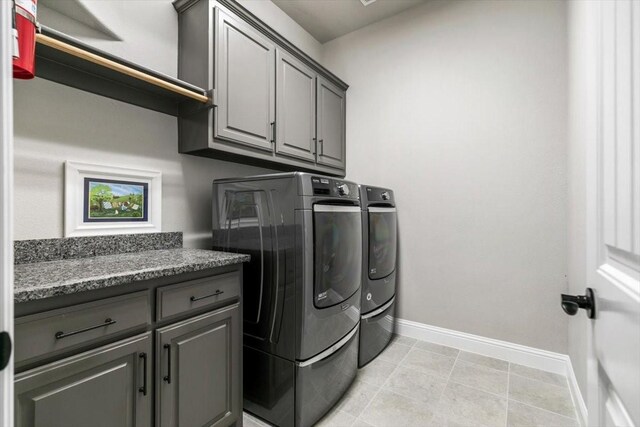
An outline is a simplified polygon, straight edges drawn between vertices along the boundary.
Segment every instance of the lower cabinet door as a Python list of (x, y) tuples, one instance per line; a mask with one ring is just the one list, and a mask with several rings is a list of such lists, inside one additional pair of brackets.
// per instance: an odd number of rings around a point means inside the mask
[(151, 427), (153, 387), (151, 383), (152, 363), (150, 357), (152, 349), (151, 332), (143, 334), (45, 365), (17, 375), (15, 381), (15, 413), (16, 427), (112, 427), (116, 426), (129, 427)]
[(164, 427), (180, 427), (229, 426), (241, 419), (242, 413), (241, 403), (242, 393), (241, 369), (242, 365), (239, 316), (239, 305), (235, 304), (219, 310), (179, 322), (157, 330), (156, 348), (157, 388), (158, 398), (156, 407), (157, 425)]

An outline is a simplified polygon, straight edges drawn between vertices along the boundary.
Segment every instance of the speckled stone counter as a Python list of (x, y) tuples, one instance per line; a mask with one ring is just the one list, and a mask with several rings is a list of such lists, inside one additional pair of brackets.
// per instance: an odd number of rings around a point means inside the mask
[(183, 232), (160, 232), (154, 233), (111, 235), (29, 240), (19, 240), (14, 242), (14, 263), (19, 264), (82, 258), (154, 250), (183, 248)]
[(198, 249), (177, 249), (153, 250), (83, 258), (21, 264), (15, 265), (14, 294), (14, 301), (18, 303), (121, 285), (125, 285), (133, 282), (169, 276), (247, 262), (250, 258), (249, 255), (237, 254)]

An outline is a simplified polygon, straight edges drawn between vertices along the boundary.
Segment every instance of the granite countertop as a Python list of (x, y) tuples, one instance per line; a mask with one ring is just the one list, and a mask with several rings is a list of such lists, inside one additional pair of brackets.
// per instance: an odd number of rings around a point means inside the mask
[(14, 290), (14, 302), (19, 303), (57, 296), (127, 284), (134, 282), (246, 262), (250, 259), (249, 255), (230, 253), (199, 249), (189, 249), (177, 248), (98, 256), (76, 259), (68, 259), (15, 265)]

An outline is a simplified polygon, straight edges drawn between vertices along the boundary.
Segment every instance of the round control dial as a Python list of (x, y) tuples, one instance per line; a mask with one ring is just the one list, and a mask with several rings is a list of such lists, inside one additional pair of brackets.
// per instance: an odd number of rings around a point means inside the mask
[(338, 194), (342, 196), (348, 196), (350, 192), (348, 185), (344, 184), (341, 184), (337, 186)]

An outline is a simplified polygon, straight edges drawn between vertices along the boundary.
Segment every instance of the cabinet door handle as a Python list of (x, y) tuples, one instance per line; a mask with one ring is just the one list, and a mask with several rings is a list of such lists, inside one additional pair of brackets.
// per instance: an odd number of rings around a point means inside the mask
[(324, 141), (325, 140), (321, 139), (318, 141), (320, 144), (320, 156), (323, 156), (324, 154), (324, 149), (323, 151), (324, 143), (323, 145)]
[(224, 293), (224, 291), (216, 290), (214, 293), (198, 297), (194, 296), (192, 296), (190, 297), (190, 301), (193, 302), (208, 298), (216, 296), (218, 296)]
[(143, 360), (143, 383), (142, 387), (139, 388), (139, 392), (141, 392), (145, 397), (147, 394), (147, 354), (143, 352), (139, 354), (139, 358)]
[(270, 123), (271, 127), (271, 139), (270, 141), (271, 143), (275, 142), (276, 135), (275, 134), (276, 129), (275, 125), (276, 123), (275, 121)]
[(167, 350), (168, 350), (167, 355), (167, 375), (165, 375), (163, 379), (167, 384), (171, 384), (171, 344), (164, 344), (163, 348)]
[(2, 331), (0, 334), (0, 371), (4, 370), (7, 366), (10, 360), (12, 352), (12, 341), (10, 336), (8, 332)]
[(59, 331), (55, 333), (55, 338), (60, 339), (64, 338), (85, 332), (115, 324), (117, 322), (111, 318), (107, 318), (102, 324), (97, 325), (77, 330), (71, 332), (67, 332)]

